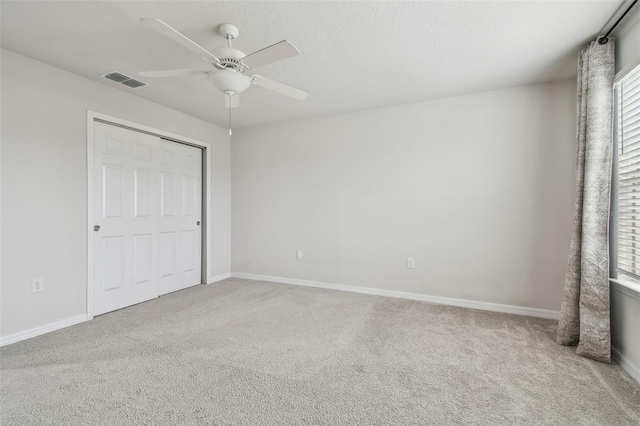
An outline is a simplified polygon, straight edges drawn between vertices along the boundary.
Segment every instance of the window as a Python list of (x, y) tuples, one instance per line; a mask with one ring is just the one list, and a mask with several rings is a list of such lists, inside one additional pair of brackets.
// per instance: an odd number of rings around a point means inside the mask
[(617, 189), (617, 268), (618, 272), (640, 280), (640, 65), (615, 84), (615, 126), (614, 131), (618, 146)]

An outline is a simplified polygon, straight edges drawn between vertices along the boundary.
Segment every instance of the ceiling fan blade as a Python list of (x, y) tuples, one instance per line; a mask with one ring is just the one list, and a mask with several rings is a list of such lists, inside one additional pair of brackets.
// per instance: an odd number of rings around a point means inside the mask
[(280, 82), (263, 77), (255, 74), (252, 78), (254, 84), (279, 93), (292, 97), (299, 100), (303, 100), (307, 98), (309, 94), (308, 92), (285, 84)]
[(184, 47), (199, 55), (204, 59), (208, 61), (212, 61), (216, 63), (220, 63), (219, 59), (204, 48), (182, 34), (167, 24), (160, 20), (155, 18), (141, 18), (142, 21), (148, 24), (157, 31), (169, 38), (180, 44)]
[(229, 95), (225, 95), (225, 104), (226, 108), (236, 108), (240, 106), (240, 102), (239, 95), (235, 95), (231, 96)]
[(206, 74), (207, 71), (199, 69), (182, 69), (178, 70), (174, 70), (152, 71), (144, 71), (137, 73), (140, 75), (146, 77), (154, 78), (175, 77)]
[(245, 56), (242, 60), (243, 63), (253, 69), (266, 65), (291, 57), (298, 55), (300, 53), (296, 47), (287, 40), (284, 40), (280, 42)]

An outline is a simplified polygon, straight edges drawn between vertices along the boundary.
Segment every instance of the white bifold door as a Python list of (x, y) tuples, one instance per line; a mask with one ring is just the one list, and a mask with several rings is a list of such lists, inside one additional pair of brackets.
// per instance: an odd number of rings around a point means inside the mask
[(166, 140), (159, 137), (95, 121), (94, 125), (93, 200), (93, 261), (93, 310), (96, 315), (128, 306), (201, 283), (202, 201), (202, 149)]

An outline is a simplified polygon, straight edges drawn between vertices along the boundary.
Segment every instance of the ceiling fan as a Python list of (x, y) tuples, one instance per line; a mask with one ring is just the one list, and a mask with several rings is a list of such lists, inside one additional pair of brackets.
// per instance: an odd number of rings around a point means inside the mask
[(232, 47), (232, 41), (239, 36), (239, 30), (235, 25), (226, 23), (219, 26), (219, 31), (227, 41), (228, 45), (215, 48), (210, 52), (164, 22), (155, 18), (142, 18), (141, 20), (149, 25), (157, 31), (200, 56), (210, 64), (212, 68), (204, 69), (186, 69), (159, 71), (149, 71), (139, 72), (142, 76), (155, 78), (164, 77), (176, 77), (202, 74), (207, 75), (210, 82), (226, 95), (226, 106), (230, 108), (239, 107), (239, 95), (253, 84), (301, 100), (305, 100), (309, 92), (255, 74), (246, 75), (256, 68), (276, 62), (299, 54), (297, 47), (285, 40), (257, 51), (248, 55)]

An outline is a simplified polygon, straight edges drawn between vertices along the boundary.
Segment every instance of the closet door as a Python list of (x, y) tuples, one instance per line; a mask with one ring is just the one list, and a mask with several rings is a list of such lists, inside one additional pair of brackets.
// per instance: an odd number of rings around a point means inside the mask
[(202, 149), (163, 140), (161, 141), (160, 180), (161, 205), (160, 215), (161, 279), (160, 294), (165, 294), (201, 283), (201, 252), (202, 170)]
[(201, 150), (140, 132), (96, 122), (94, 126), (93, 201), (93, 286), (93, 300), (94, 316), (145, 301), (166, 293), (199, 284), (201, 279)]
[(158, 149), (160, 141), (157, 137), (97, 122), (94, 125), (93, 214), (94, 249), (93, 254), (94, 315), (101, 314), (157, 297), (159, 293), (160, 272), (159, 231), (159, 203), (158, 190), (159, 160)]

